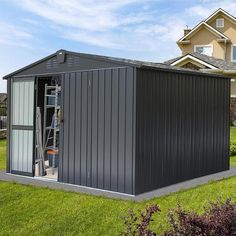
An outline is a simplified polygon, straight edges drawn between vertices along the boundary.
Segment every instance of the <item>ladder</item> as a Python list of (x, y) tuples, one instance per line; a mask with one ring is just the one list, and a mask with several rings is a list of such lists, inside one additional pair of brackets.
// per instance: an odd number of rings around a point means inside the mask
[(44, 154), (42, 142), (42, 133), (41, 114), (40, 107), (37, 107), (36, 110), (36, 141), (37, 159), (35, 161), (36, 164), (38, 164), (38, 175), (40, 176), (44, 176), (45, 174), (45, 169)]
[[(58, 120), (58, 113), (60, 110), (60, 106), (58, 103), (58, 98), (59, 94), (61, 91), (61, 87), (58, 85), (53, 86), (49, 86), (45, 83), (45, 88), (44, 109), (44, 123), (43, 136), (44, 152), (48, 151), (46, 150), (51, 150), (58, 151), (58, 144), (57, 135), (59, 131)], [(49, 126), (47, 122), (48, 112), (49, 108), (53, 110), (53, 114), (52, 116), (50, 125)], [(55, 167), (55, 155), (54, 153), (52, 160), (52, 164), (53, 170)], [(49, 98), (54, 98), (54, 104), (48, 104)], [(53, 171), (52, 169), (53, 173), (54, 175), (54, 169)], [(53, 94), (51, 93), (54, 92)]]

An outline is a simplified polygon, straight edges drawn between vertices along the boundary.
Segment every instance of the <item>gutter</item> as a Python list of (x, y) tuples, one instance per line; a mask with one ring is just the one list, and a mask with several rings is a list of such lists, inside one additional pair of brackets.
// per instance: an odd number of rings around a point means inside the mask
[(216, 69), (201, 69), (202, 72), (210, 73), (223, 74), (228, 74), (226, 75), (235, 74), (236, 76), (236, 70), (230, 70)]
[[(219, 74), (224, 75), (228, 77), (230, 77), (230, 75), (236, 75), (236, 70), (231, 70), (215, 69), (201, 69), (200, 71), (204, 72), (205, 73)], [(231, 82), (236, 82), (234, 81), (236, 80), (231, 78)]]

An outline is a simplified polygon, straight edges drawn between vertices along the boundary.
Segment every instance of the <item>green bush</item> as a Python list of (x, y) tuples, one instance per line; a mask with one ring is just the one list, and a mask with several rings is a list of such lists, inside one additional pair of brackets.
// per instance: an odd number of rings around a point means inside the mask
[(236, 121), (235, 119), (232, 123), (233, 127), (236, 127)]
[(231, 143), (230, 141), (230, 156), (236, 155), (236, 141), (232, 141)]

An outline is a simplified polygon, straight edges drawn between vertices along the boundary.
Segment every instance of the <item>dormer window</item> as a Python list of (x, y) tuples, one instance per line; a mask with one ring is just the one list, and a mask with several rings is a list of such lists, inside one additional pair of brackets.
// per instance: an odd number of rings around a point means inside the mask
[(195, 45), (194, 47), (194, 51), (198, 53), (203, 54), (210, 56), (212, 56), (213, 52), (213, 45)]
[(223, 28), (224, 26), (224, 19), (222, 18), (218, 18), (220, 19), (216, 19), (216, 27), (219, 28)]

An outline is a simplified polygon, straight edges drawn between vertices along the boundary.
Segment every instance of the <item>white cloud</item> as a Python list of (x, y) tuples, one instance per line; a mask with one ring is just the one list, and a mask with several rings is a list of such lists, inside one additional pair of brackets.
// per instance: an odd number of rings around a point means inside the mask
[(64, 0), (59, 1), (55, 0), (48, 1), (44, 0), (13, 0), (17, 5), (34, 13), (57, 24), (65, 26), (78, 28), (86, 30), (102, 31), (123, 25), (139, 22), (145, 19), (139, 17), (131, 16), (131, 17), (126, 15), (122, 18), (118, 15), (116, 15), (117, 11), (128, 5), (135, 3), (141, 2), (141, 0), (102, 0), (98, 1), (94, 0), (70, 0), (72, 1)]
[(29, 48), (28, 40), (32, 38), (32, 35), (24, 30), (24, 29), (14, 26), (14, 25), (2, 22), (0, 22), (0, 45), (6, 45), (24, 47)]
[(214, 0), (203, 0), (198, 3), (199, 4), (194, 4), (193, 6), (187, 9), (186, 8), (186, 12), (190, 17), (190, 15), (196, 17), (201, 17), (201, 20), (204, 20), (212, 14), (212, 13), (220, 8), (221, 8), (233, 15), (236, 15), (236, 4), (235, 0), (220, 0), (222, 1)]
[(61, 37), (71, 40), (87, 44), (104, 48), (124, 50), (125, 51), (142, 52), (150, 56), (145, 59), (161, 58), (168, 59), (170, 56), (168, 52), (179, 54), (175, 41), (181, 36), (185, 23), (184, 21), (179, 19), (179, 16), (166, 17), (160, 22), (161, 17), (157, 17), (158, 13), (158, 9), (152, 9), (150, 4), (159, 2), (152, 0), (148, 0), (144, 2), (141, 0), (70, 0), (52, 0), (48, 1), (44, 0), (11, 0), (18, 6), (35, 14), (50, 22), (50, 27), (57, 31)]

